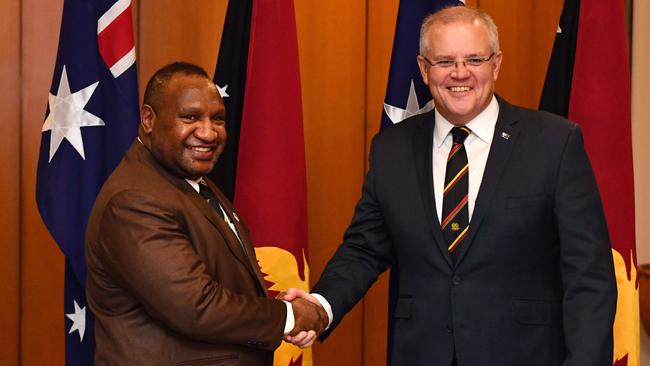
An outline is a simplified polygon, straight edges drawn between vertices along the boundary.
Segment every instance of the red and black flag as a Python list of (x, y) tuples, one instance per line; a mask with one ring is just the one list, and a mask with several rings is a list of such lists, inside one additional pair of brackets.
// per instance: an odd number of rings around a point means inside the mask
[[(298, 51), (295, 16), (293, 0), (229, 1), (215, 77), (215, 82), (219, 88), (226, 104), (228, 141), (227, 149), (211, 176), (233, 200), (236, 209), (251, 230), (257, 257), (271, 296), (291, 287), (309, 291), (309, 268), (307, 262), (307, 208), (306, 173)], [(311, 348), (302, 350), (284, 342), (276, 351), (274, 361), (275, 366), (312, 365)]]
[(639, 312), (636, 260), (633, 168), (631, 130), (631, 95), (630, 72), (623, 1), (577, 0), (566, 0), (564, 6), (539, 108), (562, 115), (580, 124), (584, 136), (585, 146), (594, 169), (607, 219), (615, 265), (618, 289), (618, 298), (616, 318), (614, 326), (614, 364), (618, 366), (638, 366), (640, 361)]
[(214, 76), (214, 81), (218, 87), (223, 98), (227, 113), (227, 129), (228, 137), (224, 152), (210, 176), (231, 201), (234, 199), (234, 190), (240, 131), (244, 101), (251, 19), (252, 0), (242, 0), (238, 1), (229, 1), (224, 24), (216, 70)]

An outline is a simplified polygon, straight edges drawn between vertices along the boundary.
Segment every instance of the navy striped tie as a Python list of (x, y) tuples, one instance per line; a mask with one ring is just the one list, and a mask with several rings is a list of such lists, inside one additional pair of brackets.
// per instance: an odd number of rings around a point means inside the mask
[(441, 229), (448, 245), (448, 249), (454, 261), (456, 260), (458, 249), (466, 235), (469, 227), (468, 199), (469, 175), (469, 169), (467, 156), (464, 144), (466, 137), (472, 132), (468, 127), (453, 127), (451, 131), (453, 139), (453, 144), (448, 157), (446, 169), (443, 202)]

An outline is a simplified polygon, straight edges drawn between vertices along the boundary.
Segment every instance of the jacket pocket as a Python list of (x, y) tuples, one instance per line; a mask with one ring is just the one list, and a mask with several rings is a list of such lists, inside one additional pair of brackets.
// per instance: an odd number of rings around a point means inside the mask
[(509, 197), (506, 200), (506, 209), (513, 209), (526, 207), (538, 205), (543, 203), (546, 197), (545, 195), (527, 195), (529, 196)]
[(516, 300), (514, 306), (515, 319), (521, 324), (538, 325), (548, 325), (561, 323), (562, 313), (561, 304), (558, 302), (542, 300)]
[(411, 317), (411, 311), (413, 299), (410, 297), (400, 297), (397, 301), (394, 312), (393, 313), (393, 317), (396, 318), (407, 319)]
[(176, 366), (228, 366), (239, 365), (239, 357), (235, 354), (230, 355), (226, 355), (210, 357), (192, 360), (182, 361), (174, 364)]

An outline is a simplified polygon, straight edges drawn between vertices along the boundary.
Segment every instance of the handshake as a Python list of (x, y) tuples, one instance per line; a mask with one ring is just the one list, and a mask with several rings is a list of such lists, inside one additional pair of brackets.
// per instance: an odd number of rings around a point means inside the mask
[(287, 291), (279, 293), (276, 298), (282, 300), (291, 302), (295, 321), (294, 327), (284, 338), (285, 341), (293, 344), (301, 348), (310, 347), (316, 339), (325, 329), (329, 323), (329, 318), (325, 310), (314, 296), (304, 291), (290, 287)]

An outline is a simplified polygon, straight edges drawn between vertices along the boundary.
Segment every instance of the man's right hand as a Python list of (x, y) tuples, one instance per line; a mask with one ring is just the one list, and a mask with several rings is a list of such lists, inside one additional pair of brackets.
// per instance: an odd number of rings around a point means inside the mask
[(295, 322), (294, 329), (285, 337), (285, 341), (289, 342), (297, 346), (302, 348), (311, 346), (316, 339), (325, 329), (329, 323), (329, 319), (327, 314), (316, 298), (306, 292), (297, 289), (291, 288), (287, 292), (283, 292), (278, 295), (278, 298), (291, 302), (294, 314)]
[(295, 321), (294, 329), (288, 334), (292, 336), (296, 335), (301, 331), (306, 331), (313, 330), (319, 335), (327, 327), (328, 321), (327, 314), (320, 304), (316, 304), (302, 298), (297, 298), (291, 301), (294, 313)]

